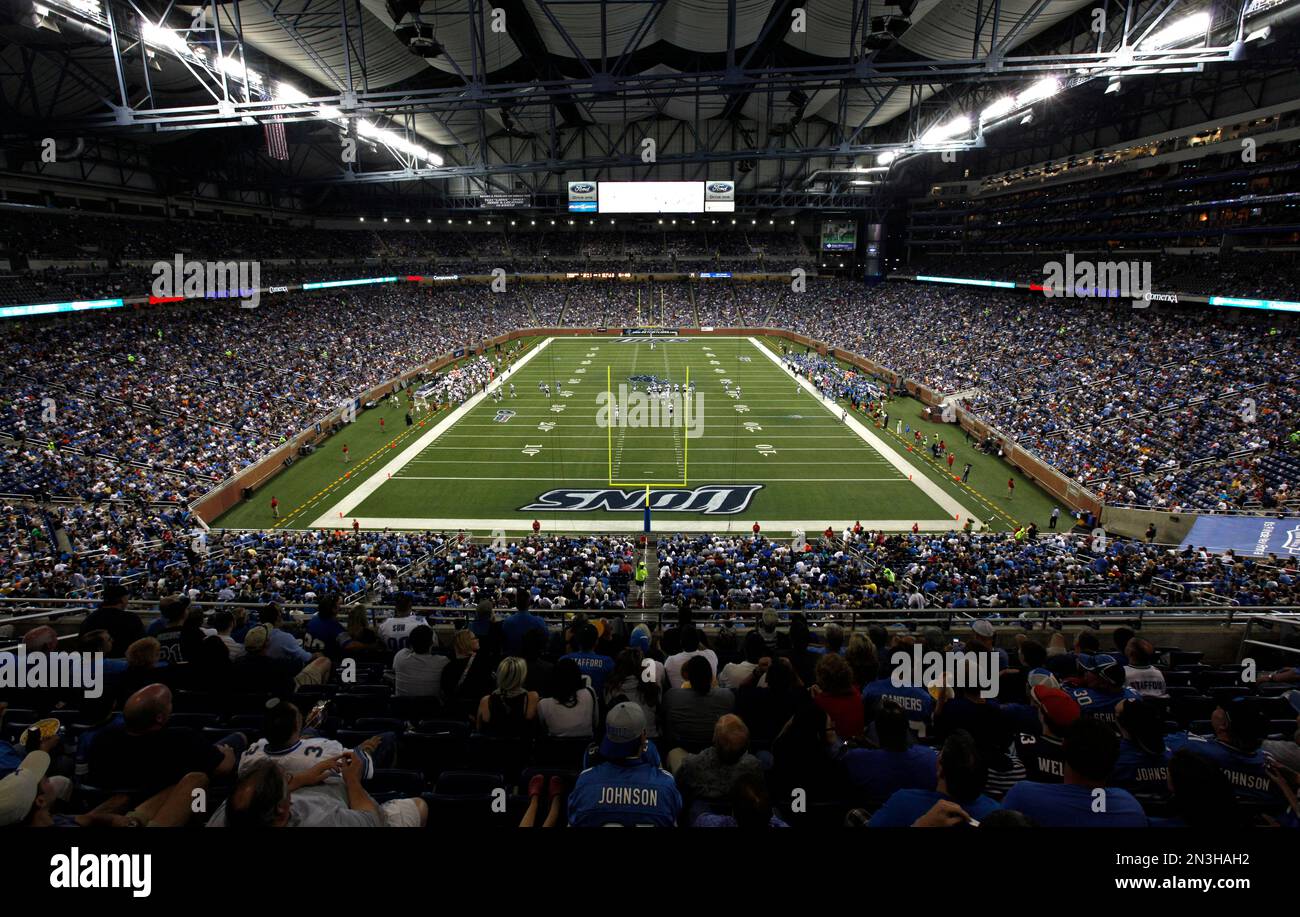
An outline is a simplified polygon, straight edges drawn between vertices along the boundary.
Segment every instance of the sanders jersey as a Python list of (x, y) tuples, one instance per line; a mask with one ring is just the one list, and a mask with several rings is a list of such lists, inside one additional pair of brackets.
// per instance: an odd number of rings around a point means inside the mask
[(1022, 733), (1015, 739), (1015, 755), (1026, 768), (1026, 780), (1042, 783), (1063, 783), (1065, 763), (1062, 738), (1053, 736)]
[(584, 771), (579, 777), (569, 798), (569, 825), (579, 827), (630, 826), (674, 827), (682, 808), (682, 800), (672, 774), (653, 764), (645, 763), (623, 766), (610, 762), (603, 762)]
[[(289, 774), (298, 774), (311, 770), (323, 760), (343, 754), (350, 751), (337, 741), (322, 737), (304, 737), (288, 748), (274, 751), (268, 750), (267, 740), (263, 738), (251, 744), (239, 759), (238, 774), (242, 778), (258, 761), (268, 758), (272, 759)], [(375, 768), (372, 760), (365, 752), (355, 751), (352, 753), (361, 755), (363, 763), (363, 779), (373, 778)], [(341, 776), (331, 775), (326, 782), (341, 781)]]
[(911, 727), (922, 737), (927, 736), (935, 701), (927, 689), (908, 685), (895, 686), (889, 676), (875, 680), (866, 685), (862, 692), (863, 699), (873, 709), (878, 709), (883, 701), (895, 701), (908, 715)]
[(1265, 757), (1262, 748), (1248, 754), (1221, 742), (1216, 738), (1181, 733), (1166, 737), (1166, 745), (1172, 751), (1184, 748), (1216, 764), (1232, 786), (1237, 796), (1244, 799), (1272, 801), (1283, 801), (1280, 791), (1276, 790), (1265, 770)]
[(1115, 720), (1115, 708), (1120, 701), (1140, 699), (1138, 693), (1132, 689), (1127, 687), (1116, 693), (1105, 693), (1089, 688), (1062, 686), (1063, 691), (1077, 702), (1082, 716), (1088, 716), (1101, 721), (1113, 724)]

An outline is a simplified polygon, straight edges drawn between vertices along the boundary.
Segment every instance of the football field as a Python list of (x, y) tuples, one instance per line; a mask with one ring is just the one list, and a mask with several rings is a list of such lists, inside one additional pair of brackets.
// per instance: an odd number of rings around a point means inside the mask
[(320, 498), (289, 524), (295, 526), (423, 529), (526, 530), (536, 518), (546, 531), (641, 532), (648, 492), (654, 530), (749, 532), (756, 521), (767, 532), (839, 530), (858, 521), (872, 530), (949, 529), (962, 526), (976, 504), (957, 487), (941, 486), (913, 464), (901, 441), (817, 394), (813, 386), (789, 373), (770, 344), (752, 337), (556, 337), (542, 340), (481, 392), (451, 411), (438, 414), (356, 468), (337, 473), (364, 479), (336, 497)]

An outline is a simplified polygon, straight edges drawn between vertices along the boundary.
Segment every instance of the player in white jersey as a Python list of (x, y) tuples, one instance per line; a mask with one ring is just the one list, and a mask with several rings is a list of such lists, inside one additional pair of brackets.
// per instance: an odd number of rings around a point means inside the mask
[[(351, 751), (335, 740), (324, 737), (302, 737), (303, 721), (302, 714), (292, 702), (280, 700), (268, 707), (265, 722), (265, 737), (251, 744), (239, 759), (238, 772), (240, 777), (246, 775), (259, 760), (272, 759), (289, 774), (300, 774), (311, 770), (323, 761), (349, 752), (362, 757), (362, 778), (372, 778), (376, 767), (370, 753), (379, 745), (379, 737), (374, 737)], [(331, 775), (326, 782), (341, 782), (341, 776)]]
[(512, 382), (509, 387), (510, 393), (510, 397), (513, 398), (517, 397), (515, 387)]

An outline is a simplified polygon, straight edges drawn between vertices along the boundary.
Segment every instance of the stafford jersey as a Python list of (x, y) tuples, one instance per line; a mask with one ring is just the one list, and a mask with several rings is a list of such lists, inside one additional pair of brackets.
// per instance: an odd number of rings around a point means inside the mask
[(1042, 783), (1063, 783), (1065, 762), (1062, 738), (1052, 736), (1021, 733), (1015, 740), (1015, 753), (1026, 769), (1026, 779)]
[(416, 628), (427, 623), (422, 618), (415, 616), (391, 617), (384, 620), (379, 627), (379, 635), (385, 646), (389, 651), (394, 652), (407, 647), (410, 635)]
[(586, 770), (579, 776), (569, 800), (569, 824), (578, 827), (631, 826), (674, 827), (682, 807), (682, 799), (671, 774), (655, 765), (643, 764), (625, 767), (607, 761)]
[(1280, 793), (1273, 785), (1265, 769), (1265, 756), (1261, 748), (1248, 754), (1220, 742), (1217, 738), (1200, 736), (1183, 733), (1166, 737), (1166, 743), (1172, 752), (1184, 748), (1216, 764), (1232, 786), (1237, 796), (1246, 799), (1275, 801), (1283, 799)]
[(1158, 754), (1153, 755), (1143, 751), (1126, 738), (1121, 738), (1120, 751), (1112, 776), (1112, 783), (1135, 793), (1151, 793), (1162, 794), (1168, 792), (1169, 751), (1165, 748)]
[(1138, 692), (1126, 687), (1117, 693), (1104, 693), (1091, 688), (1063, 687), (1063, 691), (1078, 703), (1081, 715), (1088, 716), (1101, 721), (1111, 723), (1115, 723), (1115, 707), (1122, 701), (1139, 699)]
[[(268, 751), (266, 739), (260, 739), (249, 746), (239, 760), (238, 773), (241, 778), (259, 761), (269, 758), (274, 761), (289, 774), (298, 774), (311, 770), (323, 760), (343, 754), (350, 751), (337, 741), (321, 737), (301, 738), (289, 748), (276, 751)], [(374, 764), (370, 757), (363, 752), (353, 752), (361, 755), (363, 760), (363, 779), (370, 779), (374, 773)], [(333, 775), (327, 781), (342, 780), (339, 776)]]

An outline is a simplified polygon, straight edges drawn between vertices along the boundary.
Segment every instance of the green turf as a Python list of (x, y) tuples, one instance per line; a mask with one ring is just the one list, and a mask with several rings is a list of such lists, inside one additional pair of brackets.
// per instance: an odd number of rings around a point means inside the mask
[[(746, 338), (712, 336), (656, 342), (603, 337), (556, 338), (510, 378), (518, 394), (498, 403), (486, 398), (397, 472), (384, 467), (447, 415), (444, 411), (407, 430), (404, 405), (391, 398), (280, 475), (254, 498), (217, 520), (220, 527), (270, 526), (270, 494), (280, 498), (281, 526), (306, 527), (316, 523), (372, 475), (384, 474), (383, 482), (336, 523), (349, 527), (353, 518), (408, 528), (428, 519), (455, 520), (468, 529), (524, 529), (535, 517), (549, 530), (610, 522), (640, 524), (640, 511), (577, 513), (520, 509), (553, 488), (609, 488), (612, 455), (614, 480), (630, 493), (643, 484), (716, 484), (762, 484), (743, 513), (731, 515), (673, 512), (655, 513), (655, 529), (671, 530), (677, 521), (706, 522), (717, 530), (748, 531), (753, 521), (942, 520), (951, 516), (907, 477), (928, 478), (975, 514), (1001, 528), (1032, 517), (1044, 526), (1051, 503), (1021, 479), (1013, 502), (1005, 501), (1007, 466), (970, 448), (955, 427), (923, 423), (918, 402), (902, 398), (891, 404), (891, 414), (948, 440), (957, 452), (956, 471), (969, 459), (974, 467), (970, 489), (955, 483), (925, 455), (906, 452), (906, 443), (877, 427), (872, 430), (912, 466), (905, 475), (843, 424), (838, 406), (830, 410), (813, 394), (798, 391), (789, 376)], [(649, 374), (683, 383), (688, 373), (703, 396), (703, 436), (690, 438), (681, 427), (605, 429), (597, 425), (598, 398), (610, 375), (615, 390), (631, 376)], [(340, 455), (342, 441), (350, 445), (353, 461), (345, 466)], [(539, 380), (553, 386), (549, 400), (538, 389)], [(501, 410), (516, 412), (502, 423), (494, 419)], [(739, 399), (726, 393), (739, 385)], [(773, 340), (762, 344), (780, 352)], [(565, 395), (553, 392), (558, 380)]]

